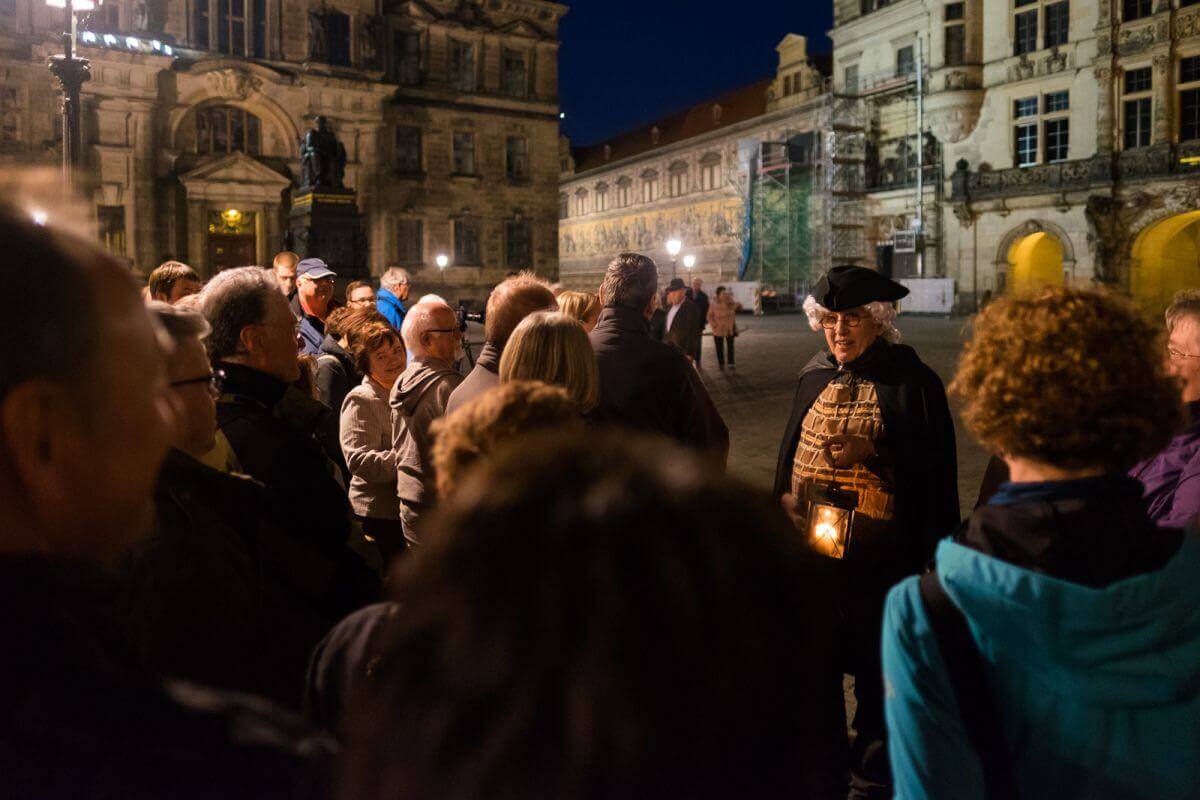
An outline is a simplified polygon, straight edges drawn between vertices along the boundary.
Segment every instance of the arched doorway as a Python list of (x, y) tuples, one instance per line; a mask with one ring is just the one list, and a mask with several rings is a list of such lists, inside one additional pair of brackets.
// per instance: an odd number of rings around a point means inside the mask
[(1136, 302), (1149, 311), (1158, 312), (1168, 305), (1175, 293), (1183, 289), (1200, 287), (1200, 209), (1169, 217), (1153, 224), (1141, 232), (1134, 242), (1130, 275), (1130, 290)]
[(1017, 239), (1010, 247), (1007, 255), (1008, 269), (1008, 279), (1005, 288), (1012, 291), (1025, 291), (1047, 286), (1062, 286), (1064, 282), (1064, 257), (1062, 245), (1054, 235), (1045, 231), (1037, 231)]

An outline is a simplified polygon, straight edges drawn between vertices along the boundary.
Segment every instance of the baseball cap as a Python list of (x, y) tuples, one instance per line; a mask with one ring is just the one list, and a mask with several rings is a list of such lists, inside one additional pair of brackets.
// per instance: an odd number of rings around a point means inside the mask
[(313, 280), (329, 277), (336, 277), (336, 273), (330, 269), (326, 263), (320, 258), (307, 258), (300, 261), (297, 266), (296, 273), (297, 278), (306, 276)]

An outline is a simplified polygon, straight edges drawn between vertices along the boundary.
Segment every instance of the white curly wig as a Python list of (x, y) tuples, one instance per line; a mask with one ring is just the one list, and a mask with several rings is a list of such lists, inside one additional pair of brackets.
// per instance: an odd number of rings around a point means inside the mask
[[(901, 333), (895, 325), (897, 312), (893, 305), (880, 301), (868, 302), (861, 307), (866, 309), (874, 321), (880, 326), (880, 337), (890, 343), (895, 344), (901, 342)], [(808, 319), (811, 329), (815, 332), (821, 332), (821, 319), (832, 312), (819, 304), (813, 295), (809, 295), (803, 303), (803, 309)]]

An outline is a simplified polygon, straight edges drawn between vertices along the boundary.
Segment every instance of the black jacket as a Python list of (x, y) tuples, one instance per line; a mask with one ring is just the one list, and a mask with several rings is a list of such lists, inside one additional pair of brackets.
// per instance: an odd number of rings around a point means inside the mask
[(596, 356), (600, 382), (599, 417), (635, 428), (659, 432), (681, 443), (702, 451), (724, 466), (729, 446), (728, 430), (696, 371), (678, 349), (650, 338), (648, 322), (640, 311), (625, 308), (608, 307), (602, 310), (598, 323), (589, 335)]
[(330, 744), (298, 720), (246, 695), (230, 695), (176, 682), (160, 683), (138, 665), (110, 612), (115, 592), (106, 577), (90, 566), (32, 556), (4, 556), (0, 558), (0, 600), (6, 645), (0, 655), (0, 795), (23, 798), (114, 797), (127, 798), (313, 798), (330, 796), (328, 778), (321, 760), (331, 754)]
[(353, 357), (332, 336), (326, 335), (320, 349), (317, 361), (316, 382), (320, 401), (336, 415), (340, 415), (342, 404), (347, 393), (361, 382), (363, 377), (356, 368)]
[(703, 291), (696, 292), (690, 288), (686, 292), (686, 297), (690, 300), (695, 303), (701, 314), (701, 330), (707, 325), (707, 315), (710, 305), (710, 297)]
[[(895, 458), (895, 514), (899, 534), (886, 552), (859, 553), (880, 568), (881, 580), (891, 582), (920, 570), (932, 556), (937, 540), (951, 533), (960, 521), (954, 427), (942, 382), (934, 372), (919, 359), (912, 347), (878, 341), (857, 359), (844, 367), (874, 382), (889, 447)], [(803, 419), (823, 389), (839, 374), (839, 366), (828, 351), (817, 354), (800, 373), (792, 411), (779, 451), (774, 489), (775, 497), (790, 492), (794, 456)]]
[(349, 550), (340, 558), (330, 558), (307, 544), (293, 541), (273, 519), (267, 492), (259, 482), (213, 470), (181, 452), (171, 450), (161, 469), (155, 495), (156, 514), (154, 534), (130, 551), (120, 570), (121, 609), (132, 643), (143, 664), (156, 673), (218, 687), (262, 694), (290, 708), (299, 708), (308, 653), (332, 625), (345, 614), (375, 599), (379, 582)]
[(670, 319), (670, 308), (666, 309), (667, 315), (664, 324), (669, 321), (671, 326), (665, 332), (665, 340), (668, 344), (672, 344), (687, 356), (692, 357), (699, 349), (704, 326), (704, 319), (697, 305), (690, 300), (685, 298), (677, 311), (673, 320)]

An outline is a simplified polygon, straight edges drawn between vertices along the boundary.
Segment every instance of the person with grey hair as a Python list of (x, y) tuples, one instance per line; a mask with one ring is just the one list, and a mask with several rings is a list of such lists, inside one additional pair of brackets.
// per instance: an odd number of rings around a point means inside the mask
[(1168, 340), (1166, 351), (1168, 370), (1180, 383), (1181, 399), (1187, 408), (1189, 424), (1173, 438), (1162, 452), (1134, 467), (1129, 474), (1142, 481), (1151, 519), (1162, 527), (1185, 527), (1194, 521), (1200, 512), (1200, 288), (1178, 292), (1166, 310), (1165, 317)]
[[(0, 249), (24, 269), (0, 270), (0, 288), (6, 296), (24, 298), (0, 316), (4, 368), (0, 370), (0, 593), (5, 654), (0, 661), (0, 702), (3, 706), (3, 792), (14, 797), (293, 797), (323, 780), (312, 759), (328, 748), (292, 720), (282, 721), (267, 703), (158, 677), (136, 661), (108, 602), (113, 597), (111, 571), (126, 551), (152, 532), (156, 483), (163, 460), (175, 436), (165, 353), (171, 344), (147, 312), (127, 268), (94, 245), (29, 220), (28, 212), (4, 205), (17, 199), (9, 192), (0, 203)], [(37, 276), (39, 292), (26, 292), (30, 273)]]
[(601, 312), (597, 323), (589, 335), (596, 357), (599, 374), (600, 401), (596, 416), (637, 429), (655, 431), (702, 452), (723, 467), (728, 454), (729, 441), (728, 430), (698, 374), (682, 351), (651, 337), (649, 321), (654, 311), (658, 280), (657, 265), (649, 257), (636, 253), (620, 253), (609, 263), (600, 290)]
[(300, 376), (296, 347), (297, 323), (271, 272), (256, 266), (222, 271), (209, 282), (201, 294), (201, 308), (212, 329), (207, 341), (214, 368), (223, 374), (223, 390), (217, 404), (217, 421), (244, 472), (265, 485), (272, 516), (310, 567), (298, 570), (296, 581), (313, 589), (322, 599), (307, 625), (314, 632), (352, 609), (371, 601), (379, 590), (378, 580), (349, 546), (351, 522), (347, 493), (339, 481), (338, 468), (322, 442), (328, 438), (332, 411), (291, 384)]
[[(826, 345), (801, 371), (792, 411), (779, 451), (774, 491), (808, 545), (819, 554), (844, 562), (837, 567), (838, 593), (830, 602), (845, 621), (842, 628), (844, 669), (855, 678), (855, 741), (850, 753), (851, 796), (890, 796), (890, 775), (886, 749), (879, 645), (884, 597), (889, 588), (906, 576), (920, 571), (931, 558), (936, 542), (959, 523), (955, 434), (943, 383), (909, 346), (900, 344), (893, 303), (908, 294), (908, 289), (872, 270), (856, 266), (837, 266), (820, 278), (804, 306), (814, 331), (823, 331)], [(815, 514), (832, 506), (855, 508), (849, 529), (838, 533)]]
[(382, 275), (380, 279), (380, 290), (376, 296), (376, 304), (377, 308), (397, 331), (401, 330), (405, 316), (407, 312), (404, 302), (408, 298), (410, 289), (410, 281), (408, 273), (404, 269), (392, 266), (388, 268)]

